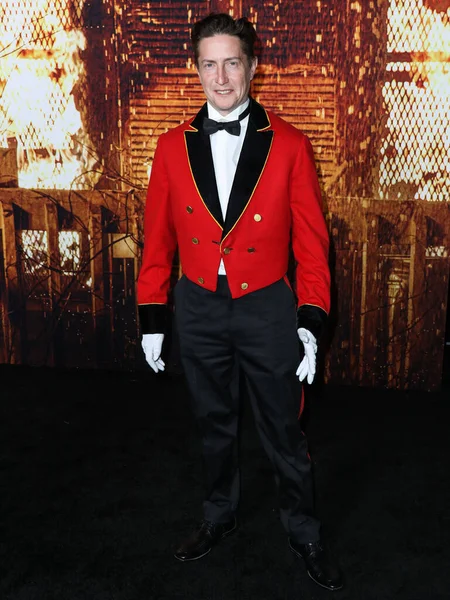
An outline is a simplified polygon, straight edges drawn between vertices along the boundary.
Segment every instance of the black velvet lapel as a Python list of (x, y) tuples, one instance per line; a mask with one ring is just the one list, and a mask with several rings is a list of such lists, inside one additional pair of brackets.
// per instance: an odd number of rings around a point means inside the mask
[(250, 99), (252, 105), (246, 135), (240, 156), (229, 200), (222, 239), (228, 234), (237, 222), (249, 201), (265, 166), (271, 146), (274, 132), (268, 129), (270, 124), (267, 114), (263, 107), (254, 100)]
[(210, 140), (209, 136), (205, 135), (202, 130), (203, 119), (208, 116), (206, 102), (190, 125), (193, 129), (185, 131), (185, 135), (188, 157), (193, 178), (204, 203), (211, 214), (221, 227), (223, 227), (223, 219), (217, 187), (215, 176)]

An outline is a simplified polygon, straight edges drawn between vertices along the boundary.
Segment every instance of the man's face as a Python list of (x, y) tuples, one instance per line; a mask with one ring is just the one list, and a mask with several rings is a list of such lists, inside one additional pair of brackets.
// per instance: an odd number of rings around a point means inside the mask
[(247, 99), (251, 82), (257, 66), (257, 59), (255, 58), (250, 66), (247, 56), (242, 51), (240, 40), (235, 36), (224, 34), (206, 38), (199, 42), (198, 73), (206, 98), (213, 107), (224, 116), (232, 111)]

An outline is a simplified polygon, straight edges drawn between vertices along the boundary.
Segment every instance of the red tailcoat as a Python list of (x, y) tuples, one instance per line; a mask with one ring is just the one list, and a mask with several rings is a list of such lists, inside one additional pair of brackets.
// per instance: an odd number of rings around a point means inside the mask
[(202, 122), (207, 113), (206, 103), (194, 118), (160, 136), (151, 172), (146, 204), (144, 252), (137, 288), (140, 319), (143, 333), (163, 332), (173, 258), (177, 247), (183, 272), (191, 281), (211, 291), (216, 289), (219, 264), (223, 258), (232, 297), (237, 298), (269, 285), (286, 276), (291, 247), (296, 263), (296, 292), (298, 300), (298, 325), (306, 327), (317, 335), (328, 313), (330, 304), (330, 275), (328, 263), (329, 238), (322, 210), (322, 200), (311, 143), (303, 133), (251, 99), (251, 109), (248, 126), (229, 200), (225, 222), (222, 217), (215, 177), (209, 137), (202, 132)]

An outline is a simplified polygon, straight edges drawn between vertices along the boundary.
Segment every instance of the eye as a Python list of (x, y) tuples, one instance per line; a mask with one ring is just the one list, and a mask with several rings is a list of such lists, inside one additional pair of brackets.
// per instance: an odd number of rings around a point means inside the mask
[(209, 62), (205, 62), (207, 63), (203, 63), (203, 68), (206, 70), (211, 70), (213, 67), (213, 63)]
[(231, 62), (230, 60), (228, 64), (232, 67), (237, 67), (239, 65), (239, 61), (235, 60), (232, 60)]

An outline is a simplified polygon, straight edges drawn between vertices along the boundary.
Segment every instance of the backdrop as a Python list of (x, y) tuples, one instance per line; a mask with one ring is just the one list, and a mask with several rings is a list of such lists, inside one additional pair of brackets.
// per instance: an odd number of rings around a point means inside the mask
[[(364, 0), (214, 1), (62, 0), (21, 3), (3, 0), (0, 14), (0, 362), (71, 367), (135, 369), (145, 367), (139, 341), (135, 289), (143, 238), (142, 221), (146, 188), (158, 135), (194, 114), (204, 101), (190, 52), (189, 30), (193, 22), (214, 10), (249, 16), (258, 29), (260, 68), (251, 90), (253, 97), (305, 132), (313, 143), (332, 245), (333, 303), (330, 332), (320, 361), (326, 383), (435, 390), (441, 385), (446, 328), (449, 266), (450, 198), (450, 2), (446, 0)], [(171, 363), (176, 370), (176, 347), (173, 343)], [(175, 257), (173, 278), (179, 273)]]

